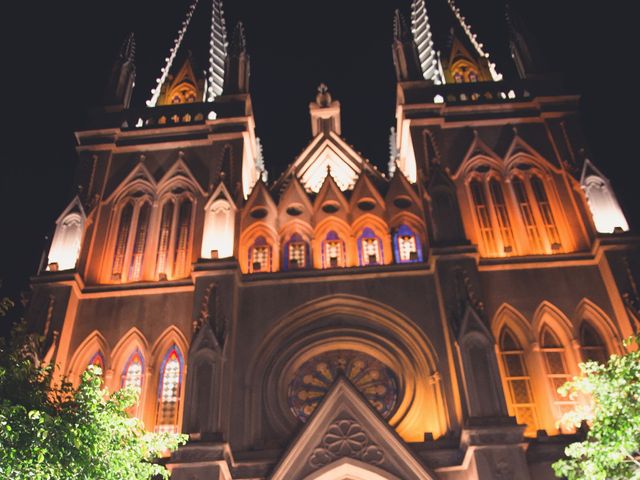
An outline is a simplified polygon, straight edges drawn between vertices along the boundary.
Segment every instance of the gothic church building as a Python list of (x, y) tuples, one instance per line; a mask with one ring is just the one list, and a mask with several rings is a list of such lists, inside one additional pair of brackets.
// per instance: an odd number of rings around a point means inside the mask
[[(108, 80), (104, 106), (77, 135), (79, 192), (58, 217), (47, 260), (33, 281), (28, 321), (46, 340), (44, 356), (75, 382), (90, 363), (102, 366), (106, 388), (137, 387), (141, 397), (134, 412), (150, 430), (188, 432), (191, 440), (166, 460), (175, 480), (350, 480), (554, 479), (550, 466), (581, 433), (560, 420), (576, 401), (560, 396), (555, 389), (580, 371), (577, 364), (586, 359), (602, 360), (621, 351), (621, 340), (639, 329), (640, 298), (633, 273), (638, 249), (610, 183), (588, 153), (577, 112), (579, 97), (566, 92), (539, 54), (518, 14), (507, 7), (508, 44), (519, 78), (503, 78), (453, 0), (412, 0), (408, 19), (396, 11), (391, 55), (397, 78), (397, 105), (388, 172), (380, 171), (341, 136), (341, 104), (323, 84), (309, 105), (310, 142), (279, 177), (269, 180), (255, 128), (249, 84), (250, 60), (241, 23), (227, 36), (221, 0), (190, 6), (146, 107), (130, 105), (136, 73), (134, 37), (125, 40)], [(207, 59), (190, 55), (183, 42), (194, 14), (211, 17)]]

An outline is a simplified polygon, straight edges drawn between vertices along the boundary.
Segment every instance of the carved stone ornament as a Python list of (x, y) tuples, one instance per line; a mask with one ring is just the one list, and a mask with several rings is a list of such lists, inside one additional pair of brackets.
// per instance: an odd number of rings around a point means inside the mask
[(382, 464), (385, 460), (383, 451), (379, 446), (371, 442), (368, 436), (359, 424), (353, 420), (349, 419), (341, 419), (331, 424), (328, 428), (320, 443), (313, 451), (309, 459), (309, 465), (313, 468), (319, 468), (329, 464), (338, 459), (346, 457), (357, 459), (369, 464), (378, 465)]

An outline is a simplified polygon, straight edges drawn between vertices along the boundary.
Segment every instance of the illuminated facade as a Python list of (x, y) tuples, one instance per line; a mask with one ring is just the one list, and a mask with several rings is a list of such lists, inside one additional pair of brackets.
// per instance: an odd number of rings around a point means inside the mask
[[(577, 434), (558, 420), (574, 403), (556, 393), (556, 388), (578, 371), (578, 362), (619, 352), (621, 340), (639, 329), (640, 297), (633, 272), (638, 263), (637, 247), (609, 181), (581, 152), (586, 147), (577, 116), (578, 97), (561, 90), (534, 50), (517, 15), (508, 11), (509, 46), (521, 78), (504, 80), (452, 0), (413, 0), (409, 23), (397, 12), (394, 19), (393, 59), (397, 76), (397, 106), (389, 172), (381, 172), (342, 137), (340, 104), (322, 84), (310, 106), (310, 143), (278, 178), (269, 184), (255, 128), (249, 89), (249, 57), (241, 24), (227, 42), (220, 0), (191, 7), (145, 109), (129, 105), (135, 76), (134, 37), (127, 38), (109, 78), (104, 111), (77, 135), (81, 191), (58, 218), (46, 265), (34, 279), (28, 319), (46, 339), (45, 357), (76, 381), (90, 363), (104, 367), (104, 385), (112, 391), (127, 385), (140, 389), (140, 402), (131, 413), (140, 417), (149, 430), (187, 432), (191, 441), (167, 460), (174, 479), (553, 479), (550, 465)], [(208, 66), (183, 52), (182, 41), (193, 14), (211, 15)]]

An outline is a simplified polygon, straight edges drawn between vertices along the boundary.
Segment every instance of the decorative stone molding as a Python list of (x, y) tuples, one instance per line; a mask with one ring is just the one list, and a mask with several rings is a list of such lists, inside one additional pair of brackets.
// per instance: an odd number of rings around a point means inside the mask
[(319, 445), (314, 449), (312, 454), (309, 459), (309, 465), (313, 468), (319, 468), (328, 464), (340, 458), (347, 457), (361, 460), (368, 464), (381, 465), (385, 459), (384, 453), (380, 447), (372, 442), (359, 423), (351, 419), (340, 419), (331, 424), (328, 428)]

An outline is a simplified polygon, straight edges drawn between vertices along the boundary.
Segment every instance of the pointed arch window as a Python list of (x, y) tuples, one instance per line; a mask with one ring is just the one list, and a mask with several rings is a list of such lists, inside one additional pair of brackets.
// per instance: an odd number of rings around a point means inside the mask
[(519, 177), (515, 177), (511, 182), (522, 220), (524, 224), (527, 236), (532, 253), (542, 253), (544, 252), (540, 235), (532, 209), (528, 194), (523, 181)]
[(498, 225), (500, 236), (502, 243), (502, 249), (505, 254), (509, 254), (513, 252), (515, 243), (510, 219), (501, 184), (497, 179), (493, 178), (489, 180), (489, 189), (495, 215)]
[(562, 396), (558, 393), (558, 389), (571, 378), (567, 368), (566, 359), (565, 348), (551, 329), (546, 325), (541, 332), (541, 352), (544, 358), (547, 376), (553, 395), (553, 400), (558, 410), (559, 415), (558, 419), (573, 407), (575, 403), (568, 398)]
[(189, 274), (190, 268), (193, 215), (193, 200), (184, 193), (176, 195), (172, 195), (163, 205), (160, 216), (160, 224), (158, 234), (158, 242), (155, 272), (159, 280), (183, 278)]
[(594, 361), (605, 364), (608, 359), (608, 354), (606, 346), (602, 338), (596, 330), (587, 321), (583, 321), (580, 330), (580, 341), (583, 359), (585, 361)]
[(177, 432), (182, 380), (182, 374), (184, 363), (183, 357), (178, 347), (174, 345), (169, 350), (165, 356), (161, 366), (158, 389), (158, 397), (155, 427), (156, 431), (161, 432)]
[(131, 257), (131, 262), (128, 280), (131, 281), (136, 281), (140, 279), (142, 272), (142, 268), (148, 229), (151, 206), (147, 201), (139, 208), (137, 225)]
[(124, 368), (122, 376), (122, 387), (132, 387), (138, 392), (142, 391), (144, 367), (143, 358), (139, 350), (135, 350), (129, 358)]
[(170, 244), (171, 228), (173, 218), (174, 206), (174, 202), (171, 200), (165, 203), (162, 209), (158, 243), (158, 249), (156, 263), (156, 275), (159, 277), (166, 278), (168, 265), (169, 248)]
[(514, 334), (508, 328), (503, 328), (500, 337), (500, 352), (505, 374), (505, 380), (508, 386), (507, 396), (511, 408), (516, 417), (518, 423), (527, 425), (525, 432), (526, 435), (535, 435), (538, 428), (538, 423), (533, 392), (525, 358), (524, 351)]
[(87, 367), (92, 366), (99, 367), (101, 371), (103, 376), (104, 376), (105, 370), (105, 364), (104, 357), (101, 351), (97, 351), (90, 359), (87, 365)]
[(263, 236), (258, 236), (249, 250), (249, 272), (267, 272), (271, 270), (271, 247)]
[(383, 254), (381, 240), (370, 228), (365, 228), (358, 239), (358, 246), (360, 261), (360, 266), (377, 265), (383, 264)]
[(480, 231), (482, 241), (485, 250), (488, 255), (495, 255), (496, 249), (496, 243), (488, 205), (482, 183), (479, 180), (475, 179), (470, 182), (470, 189), (475, 211), (476, 217)]
[(113, 263), (112, 264), (112, 280), (120, 280), (122, 276), (125, 257), (133, 215), (133, 204), (129, 202), (121, 209), (119, 224), (117, 232)]
[(190, 242), (190, 237), (192, 214), (192, 203), (190, 199), (184, 198), (179, 206), (177, 229), (175, 240), (174, 277), (181, 278), (186, 275), (187, 271), (188, 254)]
[(561, 249), (561, 240), (545, 187), (542, 180), (537, 175), (532, 175), (530, 181), (533, 192), (538, 205), (538, 206), (545, 230), (552, 250), (556, 251)]
[(411, 228), (403, 224), (398, 227), (393, 237), (395, 258), (398, 263), (409, 263), (422, 261), (422, 250), (419, 238), (417, 236)]
[(330, 268), (345, 267), (345, 250), (344, 243), (335, 231), (329, 231), (326, 236), (324, 241), (322, 243), (323, 257), (322, 255), (323, 268)]
[(309, 259), (309, 244), (298, 234), (293, 234), (287, 243), (285, 243), (284, 251), (285, 269), (302, 269), (308, 267)]

